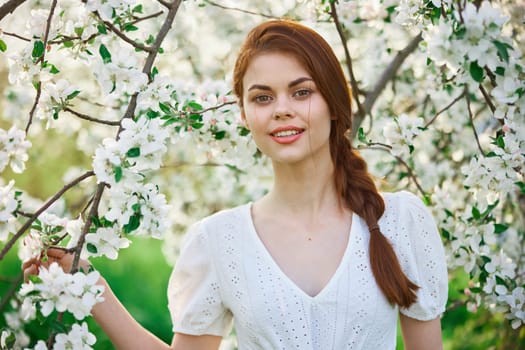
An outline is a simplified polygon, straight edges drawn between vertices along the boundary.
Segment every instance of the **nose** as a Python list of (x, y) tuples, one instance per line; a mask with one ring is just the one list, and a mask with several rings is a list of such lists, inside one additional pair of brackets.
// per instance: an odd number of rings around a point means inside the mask
[(287, 118), (291, 118), (293, 116), (290, 104), (287, 97), (281, 97), (276, 99), (275, 107), (273, 113), (273, 118), (276, 120)]

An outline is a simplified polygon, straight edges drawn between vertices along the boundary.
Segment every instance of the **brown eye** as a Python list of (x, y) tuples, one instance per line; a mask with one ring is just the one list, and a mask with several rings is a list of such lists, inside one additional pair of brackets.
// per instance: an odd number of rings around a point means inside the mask
[(253, 100), (254, 101), (258, 103), (266, 103), (271, 101), (271, 97), (267, 95), (258, 95), (254, 97)]
[(312, 91), (313, 90), (309, 89), (303, 88), (305, 89), (300, 89), (294, 92), (293, 96), (296, 97), (303, 98), (307, 97), (311, 95)]

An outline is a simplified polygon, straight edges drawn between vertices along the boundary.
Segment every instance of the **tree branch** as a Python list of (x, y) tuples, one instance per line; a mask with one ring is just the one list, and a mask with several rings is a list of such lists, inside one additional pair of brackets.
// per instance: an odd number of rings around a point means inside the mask
[[(345, 35), (337, 13), (335, 2), (330, 2), (330, 15), (333, 19), (344, 49), (346, 63), (351, 85), (353, 97), (357, 104), (357, 115), (367, 114), (363, 110), (359, 97), (360, 93), (359, 87), (353, 71), (353, 67), (352, 60), (348, 47), (346, 37)], [(351, 125), (354, 130), (358, 129), (361, 122), (359, 122), (357, 126)], [(355, 124), (355, 117), (353, 122)]]
[(3, 33), (4, 35), (14, 37), (27, 42), (30, 42), (31, 40), (15, 33), (7, 32), (3, 31)]
[(425, 198), (428, 197), (427, 193), (422, 187), (419, 182), (412, 169), (402, 158), (391, 153), (391, 146), (389, 145), (378, 143), (371, 143), (364, 146), (358, 146), (358, 149), (364, 149), (381, 150), (387, 152), (398, 161), (398, 163), (404, 166), (410, 179), (411, 179), (416, 186), (418, 190)]
[(153, 18), (158, 17), (164, 13), (163, 11), (158, 11), (160, 12), (153, 13), (153, 14), (142, 17), (137, 17), (131, 22), (128, 24), (133, 24), (133, 25), (145, 20)]
[(75, 111), (68, 107), (65, 107), (63, 110), (72, 114), (76, 116), (81, 119), (87, 120), (92, 122), (113, 126), (118, 126), (120, 125), (120, 121), (111, 121), (99, 119)]
[(106, 186), (108, 186), (104, 183), (99, 183), (88, 215), (85, 222), (80, 235), (79, 239), (75, 248), (75, 252), (73, 261), (70, 273), (74, 273), (78, 271), (78, 266), (82, 249), (84, 245), (85, 241), (85, 237), (89, 231), (92, 223), (92, 219), (98, 216), (98, 209), (102, 195)]
[[(182, 0), (175, 0), (171, 3), (167, 4), (169, 10), (165, 20), (146, 59), (142, 72), (148, 75), (148, 78), (151, 83), (152, 77), (151, 71), (155, 60), (162, 43), (170, 29), (174, 21), (177, 12)], [(135, 112), (137, 100), (138, 93), (135, 93), (131, 98), (128, 106), (122, 119), (132, 118)], [(117, 137), (118, 139), (118, 135), (122, 130), (122, 125), (121, 125), (118, 132)]]
[(37, 218), (55, 202), (66, 192), (73, 187), (84, 180), (94, 175), (94, 171), (88, 171), (67, 184), (60, 190), (32, 215), (10, 240), (5, 245), (0, 253), (0, 261), (1, 261), (14, 244), (25, 232)]
[(368, 93), (362, 106), (362, 112), (357, 114), (354, 118), (355, 127), (353, 127), (353, 136), (355, 136), (360, 125), (367, 114), (369, 114), (377, 99), (386, 86), (388, 82), (394, 78), (398, 70), (406, 59), (417, 47), (422, 40), (422, 34), (420, 33), (412, 39), (407, 46), (397, 53), (397, 54), (384, 71), (372, 90)]
[[(42, 66), (45, 61), (45, 54), (48, 42), (48, 38), (54, 12), (57, 4), (57, 0), (53, 0), (51, 4), (50, 11), (47, 19), (45, 31), (43, 41), (44, 50), (42, 54), (38, 59), (35, 64), (40, 63)], [(37, 91), (33, 105), (30, 111), (29, 118), (28, 122), (25, 129), (26, 134), (28, 134), (29, 128), (32, 123), (33, 119), (41, 94), (41, 81), (39, 80), (37, 84)]]
[(210, 5), (218, 7), (222, 9), (236, 11), (248, 14), (255, 15), (270, 19), (277, 19), (280, 18), (272, 15), (271, 15), (260, 13), (255, 12), (235, 7), (232, 7), (219, 4), (213, 1), (208, 0), (204, 0), (204, 2), (209, 4)]
[(9, 0), (0, 7), (0, 21), (6, 16), (14, 11), (18, 7), (27, 0)]
[(482, 84), (479, 84), (479, 88), (487, 104), (491, 110), (492, 113), (494, 113), (496, 109), (489, 95), (485, 89)]
[[(134, 47), (141, 50), (152, 53), (151, 52), (155, 49), (154, 48), (146, 46), (130, 38), (121, 31), (115, 26), (111, 23), (107, 21), (103, 21), (104, 24), (114, 33), (120, 38), (124, 41), (130, 44)], [(100, 18), (99, 13), (95, 12), (98, 17)]]
[(446, 106), (440, 110), (425, 124), (424, 128), (427, 128), (436, 120), (438, 116), (444, 112), (449, 109), (462, 98), (465, 96), (466, 92), (465, 89), (461, 94), (456, 97), (453, 101)]
[(483, 157), (487, 157), (483, 149), (482, 148), (480, 143), (478, 134), (474, 124), (474, 119), (473, 114), (471, 108), (471, 102), (467, 86), (465, 86), (465, 95), (467, 104), (467, 108), (469, 116), (470, 122), (476, 142), (479, 150)]
[(23, 272), (20, 272), (16, 277), (9, 288), (5, 293), (0, 303), (0, 314), (4, 314), (3, 310), (8, 304), (11, 299), (15, 294), (18, 289), (18, 287), (23, 280), (23, 276), (24, 276)]

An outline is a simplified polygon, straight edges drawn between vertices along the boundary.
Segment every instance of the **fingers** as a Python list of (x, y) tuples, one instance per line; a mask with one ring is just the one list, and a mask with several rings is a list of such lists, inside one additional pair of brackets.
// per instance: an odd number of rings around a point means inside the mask
[(62, 248), (56, 247), (51, 247), (47, 249), (47, 253), (46, 253), (48, 257), (54, 258), (58, 260), (62, 259), (66, 254), (68, 254), (66, 250)]
[(31, 264), (33, 265), (29, 265), (26, 267), (24, 267), (24, 282), (27, 282), (29, 278), (30, 275), (38, 275), (38, 267), (40, 267), (36, 264)]

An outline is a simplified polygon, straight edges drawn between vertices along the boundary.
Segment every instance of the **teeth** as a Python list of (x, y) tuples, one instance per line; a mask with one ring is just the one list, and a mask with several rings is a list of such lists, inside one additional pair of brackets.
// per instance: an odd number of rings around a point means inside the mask
[(273, 135), (277, 137), (283, 137), (295, 135), (301, 133), (297, 130), (287, 130), (285, 131), (280, 131), (274, 134)]

